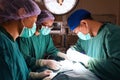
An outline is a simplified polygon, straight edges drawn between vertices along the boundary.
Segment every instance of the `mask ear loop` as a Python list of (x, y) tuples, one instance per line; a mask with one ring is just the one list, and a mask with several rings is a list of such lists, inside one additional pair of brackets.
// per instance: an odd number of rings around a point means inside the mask
[(24, 31), (25, 27), (22, 19), (21, 20), (22, 28), (19, 36), (21, 36)]
[(89, 28), (87, 22), (86, 25), (87, 31), (89, 34)]
[(86, 29), (87, 33), (90, 33), (90, 30), (86, 21), (85, 26), (86, 24)]
[(75, 31), (75, 33), (81, 32), (81, 21), (78, 26), (78, 30)]
[(24, 26), (19, 36), (21, 36), (24, 31), (25, 27)]
[(24, 25), (25, 27), (23, 20), (21, 20), (21, 22), (24, 28)]
[(21, 18), (19, 24), (18, 23), (19, 28), (18, 31), (19, 29), (19, 37), (21, 35), (25, 27), (24, 26), (23, 20)]
[(92, 36), (92, 32), (90, 32), (90, 27), (89, 29), (87, 22), (86, 24), (87, 28), (87, 32)]

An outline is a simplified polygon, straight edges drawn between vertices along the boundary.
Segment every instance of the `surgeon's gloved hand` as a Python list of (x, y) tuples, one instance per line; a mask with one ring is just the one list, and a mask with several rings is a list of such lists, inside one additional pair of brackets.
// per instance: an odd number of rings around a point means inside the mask
[(67, 55), (65, 53), (59, 52), (58, 51), (57, 56), (58, 56), (65, 59), (66, 61), (68, 59)]
[(51, 74), (43, 79), (44, 80), (51, 80), (59, 73), (55, 73), (54, 72), (50, 73)]
[(30, 72), (30, 74), (29, 74), (32, 79), (38, 79), (43, 78), (50, 75), (52, 72), (51, 70), (46, 70), (42, 72)]
[(70, 61), (80, 62), (82, 63), (87, 67), (88, 66), (88, 62), (91, 58), (92, 60), (92, 58), (86, 55), (75, 50), (71, 48), (70, 47), (67, 51), (67, 56)]
[(45, 59), (40, 59), (38, 60), (37, 60), (36, 64), (40, 66), (46, 66), (51, 69), (54, 70), (59, 70), (60, 66), (60, 65), (57, 61), (53, 60)]

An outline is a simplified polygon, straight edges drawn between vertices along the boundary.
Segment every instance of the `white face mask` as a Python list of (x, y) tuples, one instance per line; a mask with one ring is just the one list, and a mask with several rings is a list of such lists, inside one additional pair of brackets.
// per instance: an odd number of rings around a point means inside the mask
[(42, 35), (48, 35), (50, 32), (51, 30), (52, 29), (46, 26), (42, 26), (41, 31)]
[(26, 37), (24, 38), (30, 37), (35, 33), (36, 29), (36, 23), (34, 23), (32, 28), (31, 29), (24, 26), (24, 27), (20, 35), (20, 37)]
[(78, 32), (77, 35), (80, 39), (84, 40), (88, 40), (92, 38), (91, 37), (89, 33), (87, 34), (86, 35), (80, 32)]

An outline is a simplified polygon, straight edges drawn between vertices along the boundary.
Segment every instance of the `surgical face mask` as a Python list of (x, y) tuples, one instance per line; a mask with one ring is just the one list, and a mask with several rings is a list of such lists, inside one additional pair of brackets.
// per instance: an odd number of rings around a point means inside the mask
[(84, 40), (88, 40), (92, 38), (91, 37), (89, 33), (87, 34), (86, 35), (80, 32), (78, 32), (77, 35), (80, 39)]
[(20, 35), (20, 37), (25, 37), (26, 38), (30, 37), (35, 33), (36, 29), (36, 23), (34, 23), (32, 28), (30, 28), (24, 27)]
[(41, 31), (42, 35), (48, 35), (50, 32), (51, 30), (52, 29), (45, 26), (42, 26)]

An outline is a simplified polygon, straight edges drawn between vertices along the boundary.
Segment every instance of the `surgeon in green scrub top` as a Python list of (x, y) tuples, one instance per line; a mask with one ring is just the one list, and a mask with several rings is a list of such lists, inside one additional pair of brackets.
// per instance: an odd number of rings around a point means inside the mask
[[(0, 80), (27, 80), (29, 76), (29, 71), (27, 67), (26, 63), (19, 49), (17, 44), (16, 39), (19, 36), (24, 37), (23, 34), (27, 35), (25, 36), (27, 37), (29, 37), (32, 36), (27, 33), (30, 32), (32, 34), (34, 34), (35, 30), (36, 27), (32, 27), (34, 26), (37, 19), (37, 17), (40, 13), (41, 12), (37, 4), (31, 0), (0, 0)], [(30, 22), (31, 24), (27, 23)]]
[(57, 65), (53, 64), (57, 62), (54, 60), (44, 59), (46, 55), (49, 55), (58, 56), (62, 58), (67, 59), (66, 55), (58, 50), (55, 46), (54, 47), (53, 41), (50, 34), (49, 34), (52, 28), (52, 25), (54, 21), (54, 17), (50, 12), (46, 10), (42, 10), (40, 15), (38, 17), (37, 24), (37, 28), (35, 33), (32, 37), (28, 38), (21, 37), (17, 39), (19, 47), (21, 51), (22, 52), (27, 64), (28, 64), (28, 66), (31, 70), (36, 71), (36, 69), (37, 69), (45, 65), (48, 67), (52, 68), (56, 70), (57, 69)]
[[(114, 25), (116, 24), (108, 23), (102, 23), (93, 19), (90, 12), (84, 9), (79, 9), (74, 12), (68, 17), (68, 25), (71, 30), (78, 35), (79, 39), (77, 43), (72, 47), (69, 49), (67, 54), (71, 52), (72, 55), (72, 51), (75, 52), (75, 51), (82, 52), (78, 53), (82, 55), (81, 56), (79, 57), (81, 61), (80, 61), (85, 67), (87, 69), (86, 71), (82, 70), (82, 74), (84, 74), (83, 77), (80, 73), (79, 75), (81, 75), (77, 77), (77, 79), (74, 78), (74, 80), (106, 80), (120, 80), (120, 45), (120, 26)], [(86, 60), (85, 57), (82, 57), (83, 54), (82, 54), (81, 53), (85, 53), (84, 54), (90, 58)], [(88, 70), (95, 74), (88, 76), (89, 74), (85, 72), (89, 72), (87, 70)], [(70, 79), (65, 79), (67, 80), (73, 80), (73, 79), (68, 78)], [(60, 76), (58, 77), (64, 77), (62, 76), (64, 75)], [(59, 79), (55, 79), (55, 80), (59, 80)], [(65, 80), (63, 79), (61, 79), (61, 80)], [(90, 76), (95, 76), (93, 77)], [(81, 59), (82, 58), (84, 59)], [(82, 76), (82, 79), (81, 78)]]

